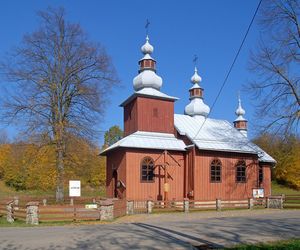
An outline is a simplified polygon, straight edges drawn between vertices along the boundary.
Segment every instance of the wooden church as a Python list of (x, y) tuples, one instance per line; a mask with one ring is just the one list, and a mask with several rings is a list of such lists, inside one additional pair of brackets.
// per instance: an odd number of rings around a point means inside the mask
[(218, 198), (224, 200), (241, 199), (250, 198), (254, 196), (269, 196), (271, 191), (271, 168), (275, 165), (276, 161), (264, 151), (247, 139), (247, 120), (243, 117), (245, 113), (240, 100), (236, 112), (237, 118), (232, 125), (229, 121), (207, 118), (210, 109), (203, 101), (203, 89), (200, 85), (201, 79), (196, 68), (191, 80), (192, 86), (189, 90), (190, 102), (185, 108), (184, 114), (174, 114), (174, 102), (179, 99), (166, 94), (160, 91), (163, 79), (156, 74), (156, 61), (152, 57), (153, 48), (147, 35), (146, 43), (140, 48), (144, 56), (139, 62), (140, 68), (137, 75), (133, 81), (134, 92), (121, 105), (124, 110), (124, 138), (104, 150), (101, 154), (107, 156), (106, 171), (107, 169), (106, 189), (107, 197), (115, 197), (130, 200), (181, 200), (185, 198), (197, 200), (213, 200)]

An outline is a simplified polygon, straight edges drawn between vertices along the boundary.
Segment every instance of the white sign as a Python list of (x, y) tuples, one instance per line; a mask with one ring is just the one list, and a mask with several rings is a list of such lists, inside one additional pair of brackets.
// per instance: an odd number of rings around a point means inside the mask
[(97, 204), (86, 204), (85, 207), (87, 209), (97, 209)]
[(70, 180), (69, 183), (69, 196), (72, 197), (80, 197), (81, 195), (81, 185), (80, 181), (76, 180)]
[(264, 196), (264, 189), (262, 188), (258, 189), (253, 189), (253, 198), (263, 198)]

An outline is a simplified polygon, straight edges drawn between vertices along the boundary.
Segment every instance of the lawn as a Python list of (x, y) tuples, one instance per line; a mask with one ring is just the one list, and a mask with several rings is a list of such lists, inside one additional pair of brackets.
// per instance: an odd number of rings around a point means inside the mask
[[(49, 190), (50, 191), (36, 190), (27, 190), (17, 191), (5, 185), (4, 181), (0, 181), (0, 199), (4, 199), (10, 197), (17, 196), (20, 198), (28, 196), (36, 197), (41, 198), (47, 196), (53, 196), (54, 198), (55, 191)], [(97, 189), (95, 188), (85, 187), (81, 189), (81, 193), (82, 197), (105, 197), (105, 188), (101, 187)], [(66, 187), (65, 193), (65, 197), (68, 197), (68, 187)]]
[(273, 181), (272, 184), (272, 195), (279, 195), (283, 194), (288, 195), (300, 195), (300, 190), (291, 189), (291, 188), (281, 185)]
[(225, 248), (225, 249), (236, 250), (283, 250), (281, 249), (290, 250), (299, 250), (300, 248), (300, 239), (293, 239), (289, 240), (285, 240), (267, 243), (263, 243), (252, 245), (253, 244), (240, 245), (233, 247), (229, 248)]

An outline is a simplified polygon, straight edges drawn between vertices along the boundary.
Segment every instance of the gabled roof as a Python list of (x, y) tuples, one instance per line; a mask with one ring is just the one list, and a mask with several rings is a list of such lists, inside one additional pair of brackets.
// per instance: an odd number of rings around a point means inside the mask
[(125, 105), (136, 97), (138, 96), (142, 96), (152, 98), (161, 99), (165, 99), (174, 101), (179, 99), (179, 98), (171, 96), (168, 95), (164, 93), (153, 88), (144, 88), (135, 92), (128, 98), (122, 103), (121, 102), (120, 106), (125, 106)]
[(175, 114), (174, 119), (174, 123), (175, 127), (179, 134), (187, 136), (193, 144), (194, 143), (199, 149), (208, 150), (244, 153), (255, 154), (259, 156), (259, 160), (263, 162), (267, 162), (276, 163), (274, 159), (256, 145), (251, 142), (240, 132), (234, 128), (232, 124), (225, 120), (219, 120), (208, 118), (201, 116), (197, 116), (193, 117), (186, 115)]
[(186, 146), (183, 141), (178, 139), (172, 134), (151, 132), (138, 131), (125, 137), (120, 140), (114, 144), (104, 150), (99, 154), (104, 155), (109, 151), (119, 147), (130, 148), (156, 149), (169, 150), (181, 151), (185, 151)]

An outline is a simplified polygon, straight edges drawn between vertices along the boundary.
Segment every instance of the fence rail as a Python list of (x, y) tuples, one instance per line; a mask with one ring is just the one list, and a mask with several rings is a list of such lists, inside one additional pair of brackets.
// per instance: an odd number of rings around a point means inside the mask
[(285, 195), (283, 206), (285, 208), (300, 209), (300, 195), (287, 195), (286, 197)]

